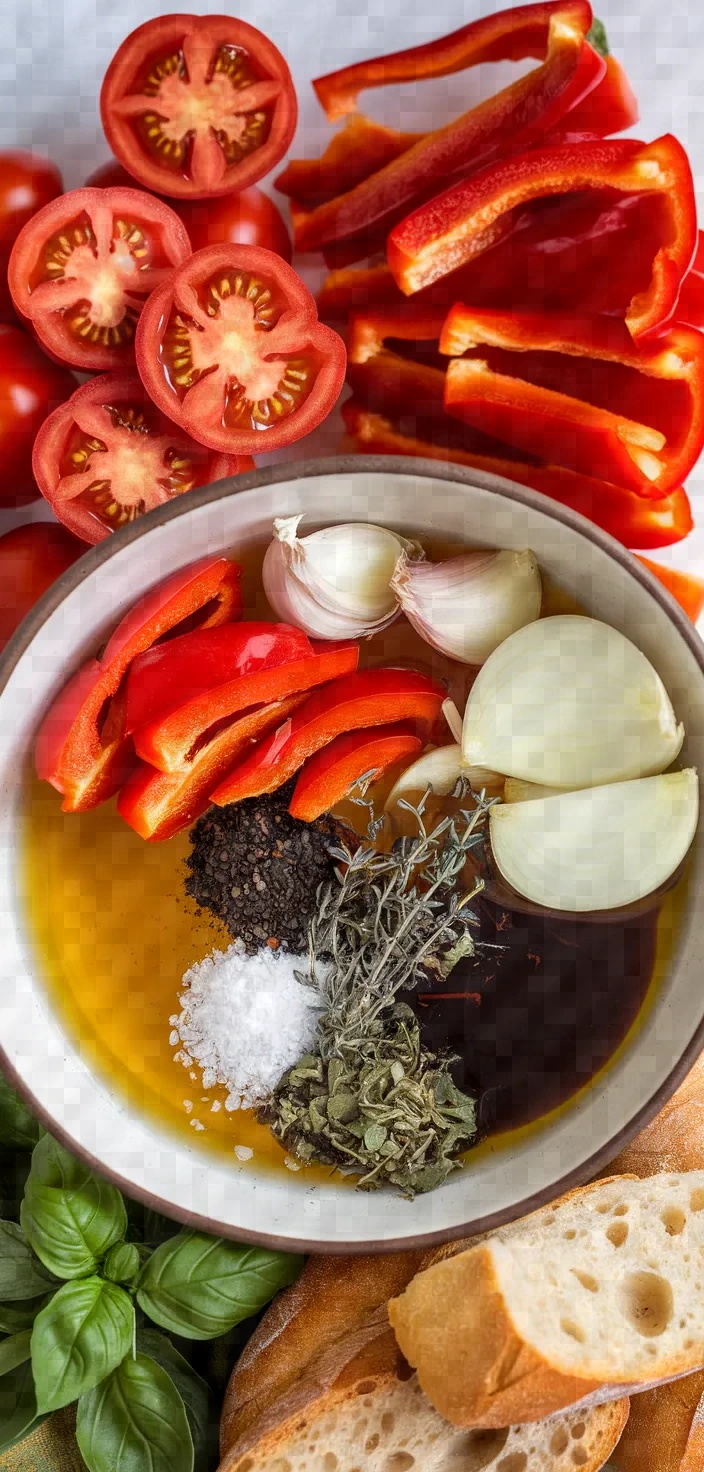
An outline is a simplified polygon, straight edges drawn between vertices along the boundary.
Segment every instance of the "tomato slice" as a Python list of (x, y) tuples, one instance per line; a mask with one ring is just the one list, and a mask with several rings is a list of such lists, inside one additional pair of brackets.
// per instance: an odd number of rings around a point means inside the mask
[(251, 460), (210, 451), (176, 428), (151, 403), (137, 374), (116, 373), (101, 375), (82, 386), (46, 420), (34, 443), (33, 470), (37, 485), (61, 522), (86, 542), (95, 543), (159, 505), (198, 486), (208, 484), (252, 467)]
[(175, 422), (208, 447), (232, 454), (251, 454), (278, 449), (296, 441), (320, 424), (333, 406), (345, 380), (346, 352), (339, 334), (319, 323), (314, 298), (293, 269), (276, 254), (258, 247), (223, 245), (199, 250), (154, 292), (141, 317), (136, 344), (138, 369), (150, 397)]
[(67, 193), (45, 206), (22, 228), (11, 253), (8, 270), (9, 287), (16, 309), (30, 321), (37, 336), (56, 359), (89, 372), (128, 366), (133, 362), (133, 346), (138, 318), (147, 296), (192, 253), (186, 228), (169, 206), (138, 189), (117, 188), (107, 189), (80, 189)]
[(109, 65), (101, 92), (101, 113), (105, 134), (118, 160), (148, 188), (173, 197), (207, 197), (225, 194), (257, 182), (279, 162), (291, 142), (297, 121), (296, 97), (290, 71), (281, 53), (262, 33), (241, 20), (226, 16), (203, 17), (174, 13), (148, 21), (127, 36)]

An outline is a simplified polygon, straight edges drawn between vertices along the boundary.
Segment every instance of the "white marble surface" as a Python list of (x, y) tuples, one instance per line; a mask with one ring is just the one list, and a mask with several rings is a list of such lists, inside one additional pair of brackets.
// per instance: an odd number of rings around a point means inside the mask
[[(48, 153), (62, 169), (67, 187), (76, 187), (109, 153), (99, 122), (98, 97), (101, 79), (114, 50), (133, 27), (167, 8), (153, 0), (0, 0), (0, 148), (20, 146)], [(300, 120), (292, 154), (317, 154), (329, 137), (329, 128), (310, 85), (310, 79), (349, 61), (432, 38), (500, 5), (446, 0), (445, 5), (420, 5), (417, 0), (289, 0), (243, 0), (236, 13), (268, 34), (288, 58), (299, 94)], [(688, 149), (697, 186), (701, 218), (704, 207), (704, 6), (696, 0), (600, 0), (596, 10), (607, 26), (611, 49), (626, 66), (641, 105), (641, 120), (632, 133), (647, 140), (672, 130)], [(517, 73), (503, 64), (412, 88), (366, 94), (365, 104), (371, 114), (400, 127), (416, 129), (440, 123)], [(685, 543), (652, 556), (704, 576), (704, 458), (687, 483), (699, 526)], [(337, 418), (304, 443), (306, 453), (335, 453), (340, 432)], [(16, 513), (0, 513), (0, 528), (49, 513), (43, 503)], [(201, 13), (222, 13), (222, 0), (191, 0), (189, 7)]]

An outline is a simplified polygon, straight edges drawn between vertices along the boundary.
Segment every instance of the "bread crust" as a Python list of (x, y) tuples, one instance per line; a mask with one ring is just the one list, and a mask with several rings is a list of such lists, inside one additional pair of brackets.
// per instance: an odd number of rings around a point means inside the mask
[(609, 1174), (616, 1172), (630, 1172), (642, 1178), (663, 1172), (681, 1172), (704, 1169), (704, 1054), (702, 1054), (680, 1087), (651, 1122), (616, 1159), (609, 1168)]
[(618, 1455), (618, 1472), (701, 1472), (704, 1467), (704, 1371), (700, 1371), (633, 1397), (631, 1404), (631, 1418), (619, 1444)]

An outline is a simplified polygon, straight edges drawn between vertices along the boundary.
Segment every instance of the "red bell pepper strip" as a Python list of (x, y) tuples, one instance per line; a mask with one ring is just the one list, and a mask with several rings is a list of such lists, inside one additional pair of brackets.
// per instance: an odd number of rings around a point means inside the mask
[(474, 21), (441, 38), (381, 57), (362, 61), (316, 79), (313, 85), (319, 100), (331, 122), (355, 110), (360, 92), (377, 87), (448, 75), (485, 62), (544, 57), (546, 48), (548, 28), (553, 16), (568, 18), (586, 36), (592, 24), (591, 6), (587, 3), (564, 4), (564, 0), (547, 0), (547, 2), (520, 6)]
[(368, 410), (353, 399), (345, 403), (342, 412), (348, 434), (354, 437), (354, 448), (365, 454), (407, 455), (480, 469), (534, 489), (590, 520), (627, 547), (654, 550), (683, 540), (693, 528), (691, 509), (685, 490), (678, 488), (658, 500), (647, 499), (625, 489), (561, 467), (530, 464), (477, 454), (404, 435), (392, 426), (389, 420)]
[(202, 631), (197, 630), (152, 647), (134, 660), (128, 673), (126, 728), (128, 734), (145, 725), (178, 709), (188, 701), (227, 681), (304, 658), (312, 653), (311, 642), (302, 631), (289, 625), (260, 622), (245, 622)]
[(117, 806), (120, 816), (146, 841), (163, 841), (190, 825), (210, 806), (210, 793), (253, 742), (284, 720), (307, 698), (305, 694), (298, 694), (276, 703), (249, 711), (216, 735), (174, 774), (164, 774), (145, 764), (140, 764), (120, 791)]
[(578, 470), (587, 465), (591, 474), (654, 498), (678, 486), (692, 468), (704, 447), (704, 336), (692, 328), (676, 326), (638, 348), (618, 319), (565, 317), (547, 314), (503, 313), (457, 305), (449, 315), (441, 338), (441, 351), (456, 354), (469, 350), (472, 356), (453, 359), (447, 371), (445, 400), (449, 413), (547, 462)]
[(401, 722), (368, 730), (347, 732), (337, 737), (310, 759), (300, 772), (289, 808), (291, 815), (303, 821), (312, 822), (344, 798), (357, 781), (369, 772), (377, 777), (390, 766), (405, 757), (412, 758), (422, 750), (422, 741), (412, 722)]
[(637, 100), (623, 69), (614, 56), (608, 54), (605, 58), (606, 71), (600, 82), (585, 98), (567, 113), (549, 137), (557, 141), (558, 135), (576, 141), (579, 136), (604, 137), (620, 132), (636, 124), (639, 120), (639, 109)]
[(224, 558), (206, 558), (175, 574), (138, 602), (117, 627), (100, 660), (90, 660), (72, 679), (46, 715), (36, 738), (35, 759), (38, 776), (50, 782), (64, 795), (63, 811), (82, 811), (97, 805), (117, 791), (133, 761), (131, 742), (125, 731), (126, 700), (122, 682), (131, 660), (177, 626), (202, 619), (202, 627), (214, 627), (236, 613), (242, 604), (239, 586), (240, 568)]
[(345, 676), (314, 692), (297, 713), (269, 737), (258, 744), (253, 753), (231, 773), (212, 793), (212, 801), (220, 806), (276, 790), (298, 771), (305, 761), (339, 735), (362, 728), (408, 719), (419, 723), (422, 740), (426, 740), (433, 723), (439, 717), (446, 692), (442, 685), (417, 672), (397, 669), (372, 669)]
[(351, 189), (375, 172), (404, 153), (425, 135), (421, 133), (406, 133), (388, 128), (362, 115), (349, 117), (342, 130), (335, 134), (319, 159), (291, 160), (275, 181), (275, 188), (309, 210)]
[(631, 139), (570, 144), (550, 149), (537, 149), (489, 167), (418, 209), (393, 230), (387, 243), (387, 258), (394, 277), (406, 295), (414, 293), (487, 250), (509, 228), (516, 211), (534, 199), (581, 190), (610, 188), (625, 194), (654, 193), (660, 201), (659, 226), (652, 239), (652, 271), (649, 286), (632, 297), (625, 317), (633, 338), (639, 339), (672, 317), (683, 278), (691, 266), (697, 244), (696, 211), (692, 175), (686, 152), (670, 134), (646, 146)]
[(406, 152), (349, 191), (307, 213), (294, 214), (294, 237), (297, 250), (310, 251), (345, 242), (349, 259), (368, 257), (381, 229), (388, 230), (410, 210), (433, 197), (471, 169), (476, 171), (507, 149), (531, 147), (600, 81), (605, 72), (605, 62), (585, 41), (585, 6), (567, 4), (553, 8), (547, 36), (547, 54), (543, 65), (442, 128), (427, 135)]
[(645, 557), (638, 555), (638, 561), (655, 576), (680, 605), (693, 623), (696, 623), (704, 610), (704, 580), (665, 565), (656, 563)]
[(331, 681), (357, 669), (359, 647), (353, 643), (327, 644), (315, 641), (309, 654), (282, 666), (249, 674), (222, 684), (187, 702), (175, 711), (140, 728), (135, 735), (135, 744), (138, 755), (157, 769), (169, 773), (177, 773), (215, 726), (237, 713), (262, 704), (268, 705), (291, 695)]

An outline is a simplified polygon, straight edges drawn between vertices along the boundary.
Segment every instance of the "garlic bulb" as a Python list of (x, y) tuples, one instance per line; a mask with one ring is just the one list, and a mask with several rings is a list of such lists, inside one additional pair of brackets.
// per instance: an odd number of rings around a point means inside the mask
[(503, 877), (519, 894), (547, 909), (574, 912), (617, 909), (657, 891), (677, 870), (693, 841), (698, 819), (698, 778), (695, 770), (690, 769), (533, 800), (492, 807), (489, 820), (493, 856)]
[(274, 537), (265, 555), (262, 574), (264, 588), (271, 607), (280, 619), (297, 625), (312, 637), (333, 640), (368, 636), (384, 628), (398, 616), (399, 606), (390, 584), (399, 556), (414, 551), (414, 544), (384, 528), (363, 522), (335, 525), (302, 538), (298, 537), (297, 530), (302, 517), (298, 515), (274, 520)]
[(531, 551), (504, 551), (473, 551), (440, 563), (412, 562), (404, 555), (398, 562), (391, 584), (408, 619), (424, 640), (443, 653), (466, 664), (481, 665), (508, 636), (539, 617), (541, 601), (541, 580), (535, 556)]
[(617, 630), (597, 620), (577, 615), (560, 615), (539, 620), (516, 632), (499, 647), (481, 669), (468, 696), (463, 725), (463, 764), (490, 766), (510, 777), (562, 789), (598, 786), (656, 774), (666, 769), (678, 755), (684, 736), (660, 677), (643, 653)]
[(404, 797), (410, 792), (424, 792), (430, 786), (435, 796), (446, 796), (452, 793), (460, 777), (461, 750), (459, 744), (451, 744), (426, 752), (414, 761), (398, 778), (385, 803), (385, 811), (390, 812), (396, 805), (400, 797)]

